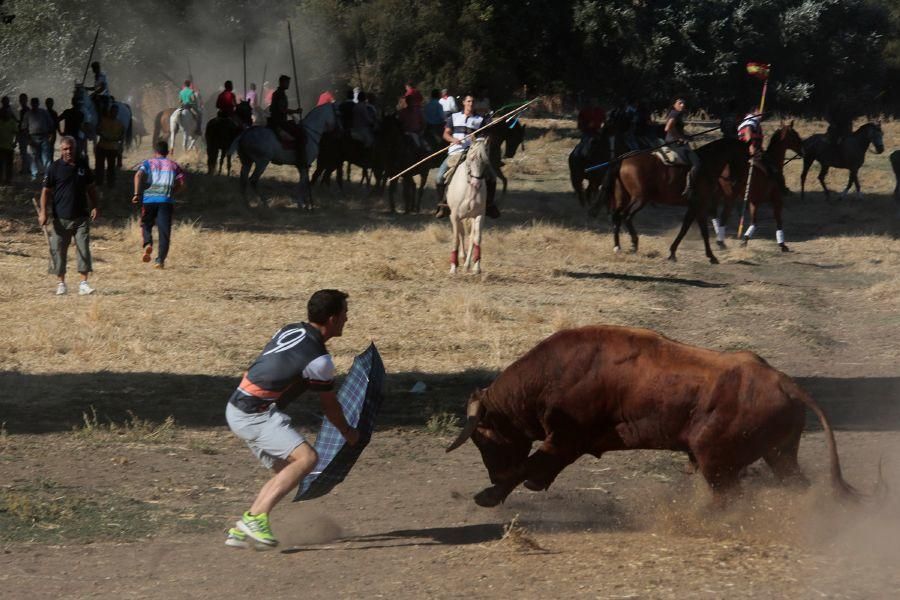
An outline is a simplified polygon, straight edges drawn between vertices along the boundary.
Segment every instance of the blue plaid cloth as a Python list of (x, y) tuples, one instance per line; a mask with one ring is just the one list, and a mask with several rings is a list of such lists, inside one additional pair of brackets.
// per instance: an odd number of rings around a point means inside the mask
[(314, 445), (319, 457), (314, 470), (301, 481), (294, 501), (308, 500), (325, 495), (345, 478), (370, 440), (375, 426), (375, 420), (382, 401), (382, 388), (385, 376), (384, 364), (373, 342), (362, 354), (356, 356), (350, 370), (337, 395), (348, 424), (358, 430), (360, 437), (355, 446), (346, 445), (343, 436), (326, 417)]

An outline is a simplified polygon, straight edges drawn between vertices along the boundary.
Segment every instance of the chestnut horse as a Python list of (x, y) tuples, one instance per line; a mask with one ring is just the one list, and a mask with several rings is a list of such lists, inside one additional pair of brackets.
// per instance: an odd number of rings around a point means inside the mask
[(595, 217), (602, 203), (608, 202), (614, 225), (614, 251), (620, 252), (620, 231), (623, 221), (630, 234), (633, 253), (638, 249), (638, 236), (633, 224), (634, 216), (648, 203), (688, 207), (679, 233), (670, 247), (669, 260), (675, 261), (678, 246), (692, 223), (696, 221), (703, 237), (706, 255), (712, 264), (719, 264), (710, 246), (707, 219), (707, 214), (722, 172), (728, 165), (735, 173), (746, 159), (747, 149), (744, 143), (734, 139), (727, 138), (714, 141), (696, 149), (701, 165), (693, 183), (694, 192), (687, 200), (683, 195), (689, 166), (667, 166), (657, 157), (647, 152), (628, 156), (614, 163), (607, 173), (598, 200), (590, 210), (590, 214)]
[[(791, 150), (802, 156), (803, 152), (803, 142), (798, 133), (793, 128), (793, 121), (787, 124), (783, 124), (772, 135), (762, 161), (753, 161), (753, 173), (748, 198), (750, 210), (750, 225), (742, 235), (742, 245), (746, 245), (755, 232), (757, 212), (760, 205), (764, 203), (771, 203), (776, 224), (776, 241), (783, 252), (790, 251), (785, 242), (782, 220), (783, 194), (780, 181), (768, 170), (772, 168), (781, 169), (784, 163), (786, 151)], [(747, 181), (748, 168), (744, 167), (734, 178), (724, 174), (720, 181), (720, 187), (724, 200), (720, 219), (713, 219), (713, 225), (717, 235), (717, 245), (723, 249), (727, 222), (735, 202), (742, 203)]]

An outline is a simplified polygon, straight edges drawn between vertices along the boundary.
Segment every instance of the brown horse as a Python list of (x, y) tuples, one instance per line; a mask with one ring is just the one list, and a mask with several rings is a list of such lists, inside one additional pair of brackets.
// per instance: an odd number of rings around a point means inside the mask
[[(776, 224), (776, 241), (783, 252), (790, 251), (785, 242), (782, 220), (783, 199), (782, 182), (770, 169), (782, 169), (787, 149), (803, 156), (803, 142), (798, 133), (793, 128), (793, 121), (787, 124), (783, 124), (772, 135), (762, 160), (753, 160), (753, 171), (748, 198), (750, 209), (750, 224), (742, 237), (742, 245), (746, 245), (755, 232), (757, 212), (760, 204), (771, 203)], [(735, 202), (741, 203), (745, 193), (749, 169), (745, 166), (733, 177), (725, 173), (720, 180), (720, 187), (724, 201), (720, 220), (713, 219), (713, 223), (717, 236), (717, 243), (720, 248), (724, 248), (725, 228)]]
[(727, 165), (736, 171), (746, 158), (746, 146), (740, 141), (726, 138), (714, 141), (696, 149), (701, 165), (693, 183), (694, 192), (687, 200), (683, 195), (689, 166), (666, 166), (655, 156), (649, 153), (642, 153), (624, 158), (614, 163), (607, 173), (598, 201), (590, 211), (594, 217), (603, 203), (608, 201), (614, 226), (614, 251), (620, 252), (620, 231), (623, 221), (630, 234), (633, 253), (638, 249), (638, 236), (633, 224), (634, 216), (649, 202), (659, 204), (688, 207), (679, 233), (670, 247), (669, 260), (675, 261), (677, 248), (692, 223), (696, 221), (703, 237), (706, 255), (712, 264), (719, 263), (710, 247), (707, 216), (721, 174)]

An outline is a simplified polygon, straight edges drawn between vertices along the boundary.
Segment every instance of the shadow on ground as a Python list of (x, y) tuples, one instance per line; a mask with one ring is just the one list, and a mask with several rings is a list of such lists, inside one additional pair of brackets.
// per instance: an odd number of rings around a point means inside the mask
[[(225, 427), (224, 412), (225, 403), (239, 381), (238, 377), (143, 372), (125, 373), (26, 374), (0, 371), (0, 421), (9, 433), (40, 433), (64, 431), (83, 425), (83, 415), (95, 409), (100, 422), (124, 423), (131, 415), (157, 423), (172, 415), (179, 425), (187, 427)], [(498, 373), (484, 369), (450, 374), (408, 372), (389, 374), (385, 387), (385, 400), (378, 422), (379, 428), (404, 427), (425, 427), (433, 416), (448, 413), (462, 417), (467, 399), (476, 388), (488, 385)], [(835, 428), (850, 430), (887, 431), (900, 430), (900, 377), (851, 378), (808, 377), (796, 379), (821, 405)], [(288, 407), (298, 426), (317, 428), (321, 419), (318, 401), (310, 394)], [(819, 429), (818, 422), (810, 412), (807, 421), (810, 429)], [(415, 394), (410, 390), (419, 382), (425, 383), (425, 392)]]

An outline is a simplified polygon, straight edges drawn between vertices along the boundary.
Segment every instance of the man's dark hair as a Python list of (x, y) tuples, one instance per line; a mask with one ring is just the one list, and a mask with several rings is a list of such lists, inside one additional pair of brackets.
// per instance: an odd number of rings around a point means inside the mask
[(35, 107), (39, 107), (40, 103), (40, 99), (37, 97), (31, 97), (30, 102), (31, 106)]
[(326, 323), (330, 317), (338, 315), (345, 306), (348, 294), (338, 290), (332, 289), (325, 289), (315, 292), (310, 298), (307, 306), (309, 322), (321, 325)]
[(231, 80), (227, 80), (224, 84), (224, 88), (227, 90), (232, 90), (233, 88), (233, 83)]
[(357, 96), (357, 100), (360, 102), (364, 102), (367, 98), (366, 92), (360, 91), (358, 95)]
[(437, 89), (433, 89), (431, 92), (431, 98), (434, 99), (439, 99), (441, 96), (440, 91)]
[(167, 156), (169, 152), (169, 146), (167, 141), (163, 140), (158, 140), (154, 145), (154, 150), (159, 154), (163, 156)]
[(91, 63), (91, 67), (99, 70), (100, 66), (100, 63), (97, 61), (95, 61)]

